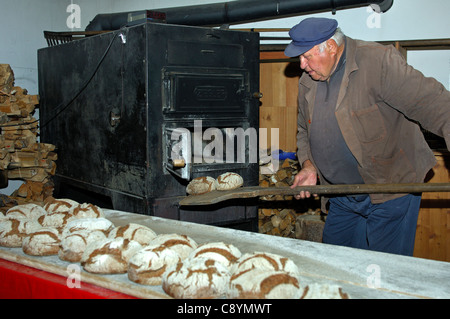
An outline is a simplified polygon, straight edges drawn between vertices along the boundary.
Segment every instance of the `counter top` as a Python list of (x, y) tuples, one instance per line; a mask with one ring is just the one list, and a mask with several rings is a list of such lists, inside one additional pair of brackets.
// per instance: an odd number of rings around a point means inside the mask
[[(258, 251), (275, 253), (292, 259), (300, 269), (300, 284), (305, 285), (315, 283), (337, 285), (352, 298), (358, 299), (399, 298), (450, 298), (450, 263), (363, 250), (256, 233), (155, 217), (112, 210), (104, 210), (105, 216), (117, 226), (133, 223), (139, 224), (152, 228), (157, 234), (175, 233), (188, 235), (200, 244), (210, 242), (223, 242), (235, 245), (242, 253)], [(128, 280), (127, 274), (111, 275), (99, 275), (86, 272), (79, 266), (81, 281), (141, 298), (169, 298), (160, 286), (144, 286)], [(60, 275), (69, 277), (68, 266), (74, 264), (60, 260), (57, 256), (47, 256), (37, 257), (24, 254), (20, 248), (10, 248), (0, 247), (0, 258), (12, 261)]]

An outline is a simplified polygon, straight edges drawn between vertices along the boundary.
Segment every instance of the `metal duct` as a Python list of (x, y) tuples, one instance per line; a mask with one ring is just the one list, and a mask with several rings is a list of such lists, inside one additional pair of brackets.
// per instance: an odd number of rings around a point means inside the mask
[[(337, 10), (372, 5), (376, 11), (386, 12), (393, 5), (393, 0), (240, 0), (227, 2), (180, 7), (155, 9), (154, 11), (165, 13), (167, 23), (172, 24), (202, 26), (217, 26), (225, 24), (238, 23), (271, 18), (277, 18), (301, 14), (317, 12), (322, 12), (330, 10), (334, 12)], [(108, 14), (99, 14), (87, 26), (86, 31), (95, 31), (116, 30), (128, 24), (130, 15), (134, 15), (145, 14), (145, 10), (137, 11)]]

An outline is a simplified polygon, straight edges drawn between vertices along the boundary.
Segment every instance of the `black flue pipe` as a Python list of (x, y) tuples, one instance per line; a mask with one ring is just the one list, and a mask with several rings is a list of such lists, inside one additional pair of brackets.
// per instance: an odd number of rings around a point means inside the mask
[[(165, 13), (165, 19), (166, 23), (172, 24), (198, 26), (219, 26), (224, 24), (241, 23), (264, 19), (285, 17), (300, 14), (322, 12), (330, 10), (334, 12), (337, 10), (372, 5), (374, 10), (378, 12), (385, 12), (390, 9), (393, 4), (393, 0), (239, 0), (226, 2), (170, 8), (154, 9), (150, 10)], [(107, 14), (98, 14), (89, 24), (86, 28), (86, 31), (110, 31), (119, 29), (125, 26), (129, 23), (128, 19), (129, 15), (134, 15), (145, 14), (145, 10)]]

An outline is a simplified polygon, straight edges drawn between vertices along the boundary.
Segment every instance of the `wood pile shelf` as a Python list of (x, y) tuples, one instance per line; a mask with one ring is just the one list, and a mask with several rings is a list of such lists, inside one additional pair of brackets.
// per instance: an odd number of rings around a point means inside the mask
[[(14, 73), (9, 64), (0, 64), (0, 173), (3, 178), (1, 187), (7, 187), (9, 179), (14, 180), (22, 180), (26, 182), (11, 196), (15, 202), (20, 203), (32, 202), (41, 203), (53, 193), (53, 184), (50, 177), (55, 175), (57, 155), (54, 145), (38, 142), (39, 128), (38, 120), (33, 115), (36, 107), (39, 103), (39, 95), (28, 95), (27, 90), (14, 85)], [(8, 209), (7, 205), (1, 209)]]

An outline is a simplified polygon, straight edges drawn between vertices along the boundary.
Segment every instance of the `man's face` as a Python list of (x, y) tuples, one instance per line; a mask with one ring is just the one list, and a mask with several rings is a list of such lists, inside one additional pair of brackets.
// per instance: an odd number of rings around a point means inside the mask
[(310, 75), (313, 80), (320, 81), (324, 81), (328, 80), (334, 68), (336, 61), (336, 55), (328, 46), (321, 53), (317, 45), (310, 50), (299, 56), (300, 62), (300, 67), (304, 70)]

